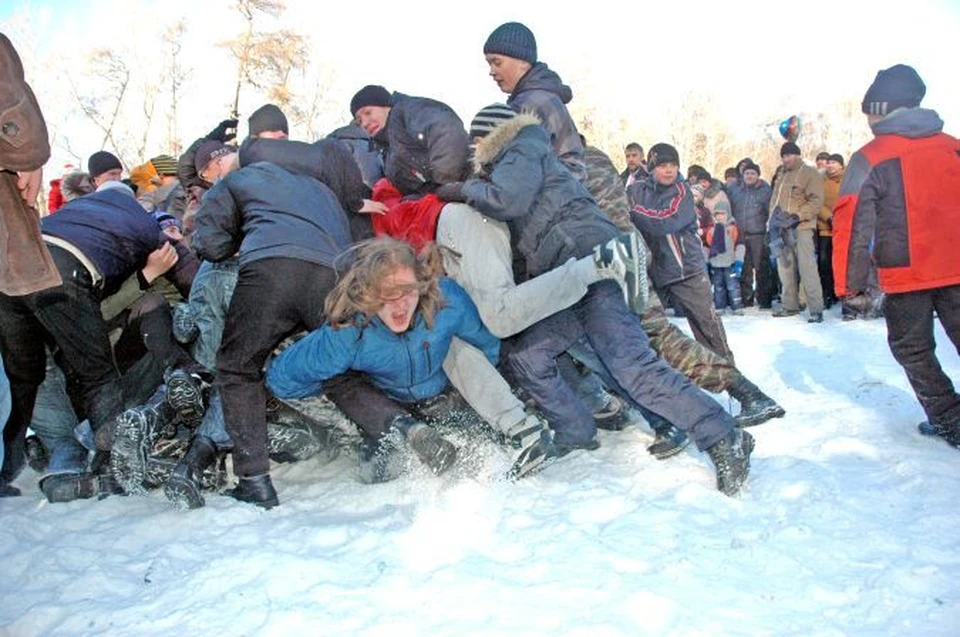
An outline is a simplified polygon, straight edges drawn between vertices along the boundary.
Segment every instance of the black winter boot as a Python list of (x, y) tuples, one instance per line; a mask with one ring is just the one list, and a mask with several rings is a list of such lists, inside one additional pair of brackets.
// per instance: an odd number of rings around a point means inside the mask
[(748, 433), (736, 427), (726, 438), (722, 439), (706, 450), (716, 468), (718, 490), (731, 497), (738, 495), (749, 473), (750, 463), (750, 455), (754, 448), (754, 438)]
[(175, 369), (166, 374), (165, 381), (167, 387), (166, 402), (179, 417), (183, 424), (193, 429), (199, 426), (205, 412), (205, 398), (206, 391), (209, 387), (198, 374), (188, 372), (180, 369)]
[(771, 398), (764, 393), (743, 375), (739, 374), (737, 380), (727, 388), (728, 393), (741, 404), (741, 411), (734, 419), (738, 427), (752, 427), (763, 423), (773, 418), (779, 418), (785, 416), (785, 410)]
[(254, 504), (268, 510), (279, 505), (279, 499), (269, 474), (264, 474), (259, 476), (241, 477), (234, 488), (226, 490), (222, 493), (239, 501)]
[(218, 454), (215, 446), (209, 438), (202, 436), (196, 436), (184, 456), (174, 468), (164, 485), (164, 491), (166, 498), (180, 508), (194, 509), (203, 507), (205, 502), (201, 492), (201, 477), (204, 471), (216, 462)]
[(603, 406), (592, 414), (595, 423), (598, 428), (611, 431), (618, 431), (622, 430), (629, 425), (629, 414), (625, 404), (622, 400), (613, 394), (607, 393), (605, 402)]
[(79, 499), (86, 499), (91, 498), (99, 493), (99, 487), (97, 478), (93, 473), (86, 472), (82, 473), (75, 473), (55, 474), (44, 477), (39, 482), (39, 487), (50, 503), (61, 503), (73, 501)]
[(452, 466), (456, 459), (457, 453), (457, 447), (444, 438), (432, 427), (424, 423), (417, 421), (408, 415), (401, 415), (394, 419), (391, 426), (402, 432), (406, 437), (409, 446), (423, 463), (436, 475), (440, 475)]
[(113, 476), (127, 494), (141, 494), (146, 492), (143, 482), (147, 472), (147, 457), (154, 444), (173, 421), (175, 414), (164, 400), (155, 405), (146, 405), (130, 409), (124, 412), (117, 418), (110, 464)]

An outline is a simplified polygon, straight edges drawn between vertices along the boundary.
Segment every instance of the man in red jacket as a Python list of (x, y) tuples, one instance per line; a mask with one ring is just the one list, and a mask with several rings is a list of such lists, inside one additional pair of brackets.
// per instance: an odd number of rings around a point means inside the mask
[(879, 72), (866, 94), (861, 107), (876, 138), (854, 154), (842, 182), (834, 216), (834, 268), (837, 295), (849, 295), (851, 305), (870, 303), (864, 293), (872, 260), (876, 265), (880, 287), (887, 295), (884, 308), (891, 351), (904, 370), (929, 421), (920, 426), (922, 432), (938, 435), (955, 447), (960, 447), (960, 397), (935, 356), (934, 311), (953, 344), (960, 350), (960, 259), (956, 250), (960, 235), (960, 141), (942, 132), (943, 122), (934, 110), (919, 108), (926, 87), (914, 68), (900, 64)]

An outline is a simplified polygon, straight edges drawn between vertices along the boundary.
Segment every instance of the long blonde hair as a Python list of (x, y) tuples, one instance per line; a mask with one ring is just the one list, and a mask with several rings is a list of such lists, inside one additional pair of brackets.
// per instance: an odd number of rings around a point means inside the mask
[(325, 299), (325, 313), (331, 325), (337, 328), (356, 324), (358, 314), (362, 316), (360, 326), (366, 326), (382, 307), (384, 303), (381, 296), (383, 280), (398, 268), (407, 267), (414, 271), (420, 295), (417, 311), (422, 314), (428, 329), (432, 328), (436, 312), (443, 306), (438, 280), (444, 274), (441, 249), (433, 242), (426, 244), (418, 254), (410, 244), (390, 237), (382, 237), (361, 242), (354, 246), (355, 261)]

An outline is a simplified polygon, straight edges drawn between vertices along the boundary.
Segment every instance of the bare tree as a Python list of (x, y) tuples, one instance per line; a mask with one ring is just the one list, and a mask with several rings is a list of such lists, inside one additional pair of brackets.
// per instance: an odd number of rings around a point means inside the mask
[(71, 91), (83, 113), (103, 134), (101, 148), (105, 147), (108, 141), (117, 150), (119, 146), (115, 134), (115, 127), (130, 85), (131, 75), (126, 63), (111, 49), (96, 49), (89, 55), (90, 76), (101, 78), (103, 85), (81, 93), (71, 76), (70, 81)]
[(170, 108), (167, 114), (167, 130), (165, 146), (174, 156), (179, 156), (182, 151), (182, 145), (179, 138), (178, 129), (178, 105), (181, 87), (190, 78), (191, 70), (183, 68), (180, 59), (183, 37), (186, 30), (186, 23), (184, 19), (180, 19), (165, 30), (163, 40), (167, 47), (169, 55), (168, 60), (169, 65), (164, 71), (164, 81), (168, 84), (170, 91)]
[(246, 22), (242, 35), (223, 44), (237, 61), (238, 71), (233, 107), (234, 117), (238, 116), (240, 96), (243, 85), (247, 84), (267, 94), (269, 98), (281, 106), (289, 105), (293, 98), (290, 88), (291, 73), (306, 67), (309, 55), (308, 39), (290, 29), (267, 31), (258, 29), (258, 20), (264, 16), (279, 17), (286, 8), (282, 0), (238, 0), (235, 6)]

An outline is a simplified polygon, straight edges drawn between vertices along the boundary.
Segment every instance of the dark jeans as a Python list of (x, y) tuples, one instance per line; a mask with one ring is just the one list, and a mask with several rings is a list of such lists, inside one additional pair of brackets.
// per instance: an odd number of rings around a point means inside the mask
[(818, 269), (822, 288), (825, 307), (829, 307), (836, 302), (832, 258), (833, 260), (832, 236), (818, 236), (817, 249)]
[(700, 449), (706, 449), (726, 435), (734, 426), (733, 420), (716, 402), (699, 390), (677, 371), (669, 367), (651, 348), (637, 316), (626, 307), (620, 288), (615, 282), (607, 280), (590, 285), (586, 295), (576, 304), (541, 321), (510, 340), (505, 355), (516, 379), (538, 403), (556, 434), (556, 442), (565, 445), (583, 444), (595, 437), (596, 427), (591, 413), (559, 373), (556, 358), (584, 336), (612, 377), (630, 399), (667, 419), (691, 434)]
[(960, 423), (960, 399), (950, 379), (943, 371), (935, 354), (933, 315), (935, 311), (948, 337), (960, 353), (960, 285), (906, 293), (888, 294), (885, 299), (884, 310), (888, 331), (888, 342), (894, 357), (903, 368), (914, 391), (930, 422), (940, 424), (951, 424)]
[(713, 286), (713, 293), (714, 305), (717, 310), (722, 310), (728, 307), (735, 310), (740, 310), (743, 306), (741, 297), (740, 282), (740, 278), (734, 273), (730, 267), (711, 267), (711, 275)]
[(267, 258), (242, 266), (226, 318), (222, 342), (216, 358), (216, 385), (220, 388), (227, 431), (234, 443), (233, 454), (234, 473), (239, 477), (263, 475), (269, 472), (266, 414), (266, 390), (263, 379), (263, 367), (269, 355), (284, 337), (299, 330), (316, 328), (324, 321), (323, 306), (326, 296), (336, 282), (336, 274), (331, 268), (301, 260), (286, 258)]
[[(741, 277), (741, 296), (745, 306), (753, 306), (755, 301), (760, 307), (767, 308), (771, 307), (774, 290), (773, 273), (771, 266), (769, 248), (766, 234), (745, 234), (742, 239), (745, 249), (744, 265)], [(754, 280), (756, 280), (756, 290), (754, 293)]]
[(10, 381), (13, 409), (3, 433), (6, 448), (0, 482), (11, 481), (23, 466), (22, 450), (24, 435), (32, 417), (38, 388), (45, 378), (47, 342), (55, 344), (60, 352), (58, 359), (78, 383), (78, 389), (85, 412), (94, 430), (110, 425), (123, 408), (119, 379), (106, 327), (100, 312), (101, 291), (94, 287), (89, 272), (70, 253), (51, 245), (50, 252), (63, 280), (62, 285), (24, 296), (13, 297), (0, 294), (0, 345), (5, 369)]
[(711, 284), (705, 272), (671, 284), (664, 289), (656, 289), (665, 305), (676, 304), (681, 307), (696, 340), (716, 353), (733, 362), (734, 358), (726, 340), (725, 331), (721, 320), (714, 307)]

